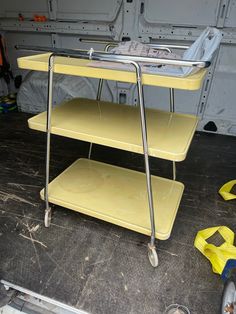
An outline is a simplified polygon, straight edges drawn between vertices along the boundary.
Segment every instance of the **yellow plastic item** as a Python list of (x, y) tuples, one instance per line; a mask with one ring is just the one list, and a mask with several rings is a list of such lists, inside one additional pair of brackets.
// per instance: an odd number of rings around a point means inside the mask
[[(236, 259), (236, 247), (232, 244), (234, 244), (234, 232), (225, 226), (219, 226), (215, 227), (209, 228), (199, 231), (195, 239), (194, 246), (211, 262), (212, 266), (213, 272), (220, 274), (223, 272), (226, 263), (228, 259)], [(206, 240), (215, 234), (218, 231), (225, 241), (222, 245), (218, 246), (208, 243)]]
[(236, 186), (236, 180), (232, 180), (226, 183), (220, 188), (219, 193), (223, 198), (223, 199), (227, 201), (230, 200), (236, 199), (236, 195), (232, 193), (231, 192), (231, 191), (235, 184)]
[[(146, 235), (150, 235), (150, 220), (146, 184), (146, 178), (144, 173), (118, 167), (86, 159), (79, 159), (49, 184), (49, 201), (54, 204), (65, 207), (96, 218), (115, 224)], [(163, 240), (168, 239), (170, 235), (185, 185), (179, 182), (154, 176), (152, 176), (153, 195), (156, 227), (156, 238)], [(44, 189), (41, 193), (42, 200), (44, 198)]]
[[(54, 69), (54, 72), (57, 73), (80, 76), (97, 78), (102, 79), (119, 81), (131, 83), (136, 83), (136, 76), (135, 71), (129, 71), (119, 70), (100, 68), (89, 66), (90, 61), (88, 60), (71, 58), (61, 57), (56, 57)], [(177, 77), (171, 76), (142, 73), (142, 81), (144, 85), (148, 85), (181, 89), (188, 90), (196, 90), (200, 89), (203, 80), (206, 74), (207, 69), (202, 69), (194, 74), (187, 77)], [(52, 53), (47, 53), (45, 54), (41, 54), (30, 56), (25, 57), (21, 57), (17, 59), (18, 67), (24, 69), (42, 71), (48, 71), (48, 63), (49, 57)]]
[[(51, 132), (55, 134), (95, 143), (138, 153), (143, 153), (141, 133), (140, 114), (138, 107), (116, 104), (109, 102), (100, 101), (78, 98), (66, 102), (54, 109), (52, 113), (52, 123)], [(198, 122), (198, 118), (192, 115), (167, 112), (153, 109), (147, 109), (146, 111), (149, 151), (151, 156), (177, 161), (181, 161), (185, 159), (188, 150)], [(46, 131), (46, 112), (45, 112), (28, 119), (29, 127), (41, 131)]]

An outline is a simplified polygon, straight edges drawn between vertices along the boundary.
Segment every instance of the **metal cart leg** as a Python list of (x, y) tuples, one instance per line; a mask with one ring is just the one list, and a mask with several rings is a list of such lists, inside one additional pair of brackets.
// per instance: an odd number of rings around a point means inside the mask
[[(96, 98), (96, 100), (100, 101), (101, 99), (101, 95), (104, 81), (103, 79), (99, 79), (98, 88)], [(116, 46), (117, 44), (112, 43), (108, 43), (105, 47), (105, 50), (104, 51), (106, 52), (112, 47)], [(91, 141), (89, 148), (88, 159), (92, 159), (91, 158), (93, 143)], [(88, 41), (90, 42), (94, 42), (94, 41)], [(95, 42), (96, 43), (96, 40)]]
[(51, 215), (52, 213), (51, 208), (49, 202), (49, 193), (48, 188), (49, 184), (50, 166), (50, 149), (51, 129), (51, 114), (52, 110), (53, 92), (53, 81), (54, 61), (54, 57), (52, 54), (49, 59), (48, 70), (48, 90), (47, 111), (47, 121), (46, 128), (47, 136), (46, 157), (46, 169), (45, 200), (46, 205), (44, 221), (45, 227), (49, 227), (51, 222)]
[(89, 146), (88, 159), (91, 159), (92, 149), (93, 143), (91, 142)]
[(146, 117), (144, 103), (143, 91), (141, 73), (141, 67), (135, 62), (132, 64), (135, 65), (136, 70), (137, 82), (138, 93), (140, 109), (140, 113), (142, 133), (143, 148), (144, 154), (145, 164), (146, 178), (148, 197), (149, 207), (150, 211), (151, 233), (150, 243), (148, 245), (148, 254), (149, 260), (151, 264), (154, 268), (158, 266), (158, 258), (155, 245), (155, 222), (154, 211), (153, 200), (152, 187), (150, 170), (148, 150), (147, 130), (146, 121)]
[[(96, 100), (100, 101), (101, 100), (101, 96), (103, 84), (103, 79), (99, 79), (98, 88), (97, 93)], [(88, 159), (92, 159), (91, 158), (93, 143), (91, 141), (89, 148)]]
[[(174, 88), (170, 88), (169, 90), (170, 94), (170, 112), (175, 112), (175, 107), (174, 92)], [(172, 169), (173, 173), (172, 171), (173, 175), (173, 180), (176, 180), (176, 164), (174, 160), (172, 163), (172, 167), (173, 171)]]

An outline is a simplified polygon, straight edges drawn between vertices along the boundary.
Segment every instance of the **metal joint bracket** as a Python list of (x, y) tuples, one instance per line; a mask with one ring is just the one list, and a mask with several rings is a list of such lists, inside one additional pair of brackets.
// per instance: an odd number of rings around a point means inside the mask
[(91, 47), (89, 51), (88, 52), (90, 61), (91, 59), (92, 61), (93, 52), (94, 54), (94, 49), (92, 48)]

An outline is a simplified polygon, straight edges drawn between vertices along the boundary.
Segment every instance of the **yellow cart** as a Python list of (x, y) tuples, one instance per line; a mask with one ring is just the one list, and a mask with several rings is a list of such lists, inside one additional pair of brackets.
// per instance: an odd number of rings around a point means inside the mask
[[(148, 246), (148, 256), (152, 267), (158, 266), (158, 258), (155, 245), (155, 238), (163, 240), (169, 238), (185, 186), (175, 180), (175, 161), (184, 161), (199, 119), (193, 115), (174, 113), (174, 88), (190, 90), (195, 90), (199, 89), (206, 73), (206, 69), (210, 64), (209, 62), (166, 59), (123, 55), (116, 55), (104, 52), (53, 49), (53, 52), (18, 58), (18, 66), (23, 69), (43, 71), (48, 71), (48, 96), (47, 111), (35, 116), (28, 121), (30, 128), (41, 131), (47, 132), (46, 181), (45, 189), (41, 191), (41, 198), (46, 201), (45, 220), (45, 226), (49, 227), (51, 219), (51, 211), (50, 202), (150, 236), (150, 242)], [(94, 161), (89, 158), (78, 160), (51, 182), (49, 182), (50, 158), (50, 133), (144, 154), (146, 174)], [(53, 80), (53, 73), (68, 74), (95, 78), (113, 80), (137, 84), (139, 100), (139, 107), (122, 105), (100, 101), (101, 89), (97, 100), (93, 100), (78, 98), (65, 102), (52, 110)], [(143, 85), (150, 85), (170, 88), (170, 96), (171, 112), (149, 109), (145, 109), (143, 95)], [(197, 73), (185, 78), (170, 76), (142, 73), (140, 62), (193, 67), (201, 67)], [(161, 158), (173, 161), (173, 180), (150, 175), (149, 156)], [(91, 60), (115, 62), (132, 65), (135, 71), (126, 71), (117, 69), (97, 68), (90, 65)], [(44, 51), (50, 48), (24, 47), (20, 49), (40, 50)]]

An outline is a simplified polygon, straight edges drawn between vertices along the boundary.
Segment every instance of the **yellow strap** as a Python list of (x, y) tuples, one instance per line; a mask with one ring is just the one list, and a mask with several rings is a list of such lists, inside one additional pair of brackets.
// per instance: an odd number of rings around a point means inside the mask
[(232, 180), (226, 183), (220, 188), (219, 193), (223, 198), (223, 199), (227, 201), (230, 200), (236, 199), (236, 195), (232, 193), (231, 192), (231, 191), (235, 184), (236, 186), (236, 180)]
[[(220, 274), (222, 273), (226, 263), (228, 259), (236, 259), (236, 247), (233, 245), (234, 241), (234, 232), (225, 226), (216, 226), (218, 227), (213, 227), (202, 230), (198, 232), (194, 242), (194, 246), (210, 261), (212, 265), (213, 272)], [(218, 246), (218, 247), (213, 244), (208, 243), (206, 240), (217, 232), (219, 232), (225, 241), (222, 245)]]

